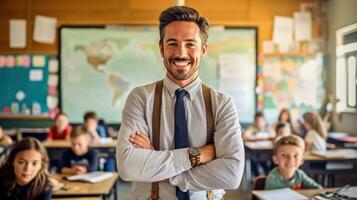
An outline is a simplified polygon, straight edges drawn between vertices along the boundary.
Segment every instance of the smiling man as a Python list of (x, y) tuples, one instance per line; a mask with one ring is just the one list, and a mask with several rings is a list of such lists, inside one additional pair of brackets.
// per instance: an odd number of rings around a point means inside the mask
[(117, 154), (117, 163), (120, 176), (126, 181), (134, 181), (132, 194), (135, 199), (183, 199), (187, 200), (222, 199), (224, 194), (224, 189), (234, 189), (238, 187), (242, 177), (244, 166), (244, 152), (237, 111), (231, 98), (203, 84), (198, 75), (201, 60), (207, 52), (207, 43), (209, 28), (208, 21), (195, 10), (184, 6), (174, 6), (163, 11), (160, 16), (160, 37), (159, 46), (164, 65), (167, 71), (165, 79), (151, 84), (136, 88), (130, 93), (123, 111), (122, 122), (118, 137)]

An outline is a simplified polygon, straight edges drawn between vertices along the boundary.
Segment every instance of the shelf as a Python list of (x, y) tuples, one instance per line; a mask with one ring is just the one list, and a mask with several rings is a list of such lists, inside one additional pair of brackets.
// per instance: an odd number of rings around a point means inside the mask
[(0, 119), (3, 120), (48, 120), (50, 119), (49, 115), (31, 115), (20, 114), (16, 115), (0, 115)]
[(314, 57), (320, 53), (310, 53), (296, 52), (292, 52), (282, 53), (276, 52), (278, 53), (263, 53), (262, 56), (267, 57), (285, 57), (283, 56), (288, 57)]

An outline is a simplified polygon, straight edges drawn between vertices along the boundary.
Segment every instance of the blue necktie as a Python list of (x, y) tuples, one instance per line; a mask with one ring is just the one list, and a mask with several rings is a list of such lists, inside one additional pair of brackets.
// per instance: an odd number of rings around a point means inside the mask
[[(175, 149), (185, 148), (188, 147), (188, 131), (185, 112), (184, 97), (187, 92), (186, 91), (182, 89), (178, 89), (175, 93), (176, 95), (176, 99), (174, 115), (175, 119), (174, 118), (175, 124), (175, 131), (174, 135), (175, 145)], [(183, 192), (178, 188), (180, 187), (176, 187), (176, 195), (179, 200), (188, 200), (190, 199), (188, 190), (187, 192)]]

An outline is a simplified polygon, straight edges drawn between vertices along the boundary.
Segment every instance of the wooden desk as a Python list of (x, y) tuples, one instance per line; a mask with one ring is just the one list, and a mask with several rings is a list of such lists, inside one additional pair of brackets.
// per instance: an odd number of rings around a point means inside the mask
[[(50, 141), (44, 141), (43, 143), (47, 150), (50, 160), (50, 167), (58, 167), (59, 163), (61, 163), (63, 153), (68, 149), (71, 148), (71, 142), (68, 140), (54, 140)], [(108, 157), (115, 158), (115, 154), (116, 146), (117, 145), (116, 140), (112, 140), (114, 141), (103, 143), (93, 143), (89, 145), (89, 148), (96, 149), (100, 152), (99, 157), (108, 158)]]
[(102, 200), (102, 198), (100, 197), (73, 197), (69, 198), (50, 198), (53, 200)]
[[(330, 191), (334, 191), (337, 189), (335, 188), (327, 188), (323, 189), (309, 189), (293, 190), (309, 198), (310, 199), (316, 194), (318, 194), (324, 192)], [(254, 190), (252, 192), (253, 199), (260, 199), (256, 194), (256, 192), (258, 191)]]
[(67, 181), (62, 179), (63, 175), (55, 175), (56, 178), (67, 185), (68, 185), (69, 190), (64, 190), (62, 189), (54, 192), (53, 195), (54, 198), (77, 197), (103, 197), (104, 200), (108, 198), (112, 192), (116, 196), (113, 198), (117, 199), (118, 184), (117, 183), (118, 175), (119, 177), (118, 173), (114, 173), (114, 175), (110, 178), (100, 182), (96, 183), (90, 183), (78, 181)]
[[(61, 149), (59, 148), (64, 148), (66, 149), (71, 147), (71, 142), (68, 140), (53, 140), (51, 141), (44, 141), (43, 143), (45, 147), (49, 149), (52, 148)], [(116, 148), (116, 144), (117, 144), (115, 140), (114, 140), (110, 142), (98, 142), (92, 143), (88, 146), (91, 148), (95, 148), (99, 149), (104, 148)]]

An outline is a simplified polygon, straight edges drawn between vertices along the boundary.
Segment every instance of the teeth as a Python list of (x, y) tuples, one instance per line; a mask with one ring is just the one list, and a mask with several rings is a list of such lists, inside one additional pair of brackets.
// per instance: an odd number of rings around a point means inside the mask
[(175, 61), (174, 64), (180, 66), (185, 66), (189, 64), (189, 62), (187, 61)]

